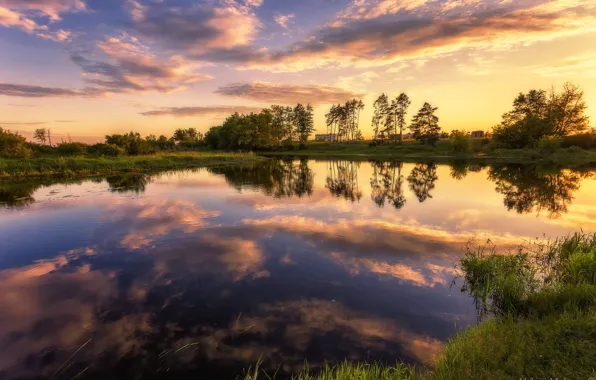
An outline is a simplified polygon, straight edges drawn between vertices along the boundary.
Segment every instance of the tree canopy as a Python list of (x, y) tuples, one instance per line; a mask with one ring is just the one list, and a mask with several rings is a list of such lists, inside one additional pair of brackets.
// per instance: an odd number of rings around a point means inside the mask
[(535, 147), (543, 136), (553, 136), (562, 137), (579, 133), (586, 131), (589, 126), (589, 119), (585, 112), (587, 107), (583, 98), (584, 94), (580, 88), (570, 83), (566, 83), (561, 92), (556, 92), (553, 87), (550, 91), (540, 90), (531, 90), (527, 93), (520, 93), (513, 102), (513, 109), (503, 115), (501, 123), (493, 129), (493, 139), (507, 148), (514, 148)]

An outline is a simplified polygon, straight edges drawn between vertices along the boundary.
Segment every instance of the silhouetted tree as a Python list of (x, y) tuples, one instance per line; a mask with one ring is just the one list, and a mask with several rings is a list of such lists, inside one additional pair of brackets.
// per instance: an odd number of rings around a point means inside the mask
[(33, 138), (39, 141), (40, 143), (45, 145), (47, 140), (47, 130), (44, 128), (39, 128), (34, 131)]
[(426, 144), (435, 145), (436, 141), (438, 141), (441, 130), (438, 124), (439, 119), (434, 113), (439, 108), (433, 107), (428, 103), (425, 103), (423, 106), (413, 118), (410, 127), (415, 139), (420, 141)]
[(382, 94), (375, 101), (373, 105), (373, 115), (372, 124), (376, 140), (380, 135), (384, 139), (388, 134), (386, 123), (389, 113), (389, 101), (387, 95)]
[(520, 93), (513, 102), (513, 109), (503, 115), (501, 123), (493, 129), (493, 139), (497, 142), (512, 148), (534, 147), (543, 136), (556, 136), (561, 137), (585, 131), (589, 126), (589, 119), (585, 112), (586, 108), (583, 91), (578, 87), (570, 83), (566, 83), (559, 94), (553, 89), (548, 93), (543, 90), (531, 90), (526, 94)]
[(406, 118), (408, 108), (412, 104), (409, 98), (406, 93), (401, 93), (396, 99), (392, 101), (391, 110), (393, 114), (394, 118), (393, 124), (395, 129), (394, 132), (394, 136), (397, 136), (397, 129), (399, 129), (399, 143), (401, 144), (403, 140), (403, 130), (406, 124), (405, 118)]

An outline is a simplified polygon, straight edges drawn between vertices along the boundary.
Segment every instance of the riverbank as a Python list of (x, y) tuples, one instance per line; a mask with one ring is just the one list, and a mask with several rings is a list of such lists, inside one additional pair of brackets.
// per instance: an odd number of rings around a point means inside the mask
[[(307, 366), (292, 378), (298, 380), (337, 380), (360, 379), (402, 380), (407, 379), (462, 379), (579, 378), (586, 379), (596, 377), (596, 234), (575, 234), (552, 243), (534, 244), (509, 254), (497, 254), (493, 247), (480, 247), (468, 251), (459, 266), (465, 284), (463, 290), (474, 297), (482, 322), (461, 332), (448, 342), (439, 358), (427, 368), (418, 368), (401, 364), (387, 366), (377, 363), (372, 364), (343, 362), (335, 366), (326, 366), (318, 372), (311, 372)], [(265, 378), (256, 369), (249, 372), (245, 380)]]
[(500, 149), (490, 150), (482, 146), (484, 140), (473, 140), (470, 145), (470, 151), (466, 153), (454, 153), (452, 144), (450, 140), (440, 140), (435, 147), (422, 145), (414, 141), (405, 141), (402, 145), (392, 144), (369, 146), (369, 142), (364, 141), (349, 143), (309, 142), (304, 149), (267, 152), (259, 152), (264, 156), (285, 156), (302, 157), (318, 159), (337, 159), (366, 160), (375, 159), (409, 161), (432, 160), (438, 162), (449, 162), (455, 160), (465, 160), (475, 162), (524, 164), (539, 163), (547, 163), (570, 167), (596, 163), (596, 151), (583, 149), (575, 147), (567, 148), (561, 148), (551, 152), (542, 152), (537, 149)]
[(140, 173), (164, 170), (184, 169), (209, 166), (252, 163), (267, 159), (253, 154), (228, 153), (224, 152), (210, 152), (196, 152), (166, 153), (142, 156), (98, 157), (83, 156), (67, 157), (43, 157), (28, 159), (0, 159), (0, 179), (16, 179), (42, 177), (62, 177), (66, 178), (81, 177), (126, 173)]

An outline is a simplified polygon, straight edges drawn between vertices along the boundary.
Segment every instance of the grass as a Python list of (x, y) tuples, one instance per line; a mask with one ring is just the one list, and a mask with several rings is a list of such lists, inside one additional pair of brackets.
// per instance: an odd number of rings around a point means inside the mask
[(181, 153), (158, 154), (145, 156), (98, 157), (77, 156), (73, 157), (43, 157), (31, 159), (0, 159), (0, 178), (9, 179), (35, 177), (78, 177), (133, 172), (141, 173), (162, 170), (178, 169), (229, 164), (248, 163), (266, 159), (252, 154), (246, 154), (219, 152), (185, 152)]
[(368, 159), (373, 158), (401, 160), (409, 160), (432, 159), (436, 161), (449, 161), (455, 159), (461, 159), (483, 161), (498, 163), (536, 163), (540, 162), (555, 163), (567, 166), (575, 166), (583, 164), (596, 163), (596, 151), (582, 149), (575, 147), (557, 150), (547, 154), (541, 152), (537, 149), (488, 149), (484, 139), (470, 139), (470, 151), (466, 153), (454, 153), (451, 141), (446, 139), (438, 141), (435, 147), (422, 145), (416, 141), (410, 140), (404, 141), (402, 145), (390, 144), (369, 147), (369, 142), (363, 141), (348, 143), (336, 143), (316, 141), (309, 142), (304, 150), (265, 152), (260, 154), (268, 156), (297, 156), (317, 158), (333, 158)]
[[(293, 380), (407, 380), (416, 378), (415, 367), (400, 363), (390, 366), (378, 362), (372, 363), (362, 363), (345, 361), (334, 365), (326, 363), (319, 371), (315, 372), (311, 371), (307, 362), (301, 371), (290, 378)], [(269, 375), (264, 371), (260, 370), (260, 366), (261, 362), (258, 362), (254, 368), (249, 368), (243, 380), (275, 379), (276, 375)]]
[[(427, 369), (403, 365), (387, 366), (377, 363), (344, 362), (334, 366), (326, 365), (319, 371), (313, 372), (307, 366), (291, 379), (298, 380), (402, 379), (446, 380), (467, 379), (585, 379), (596, 378), (596, 234), (583, 234), (577, 233), (549, 243), (536, 243), (509, 254), (498, 254), (494, 247), (483, 246), (468, 250), (460, 265), (465, 285), (463, 289), (475, 298), (481, 320), (479, 324), (460, 332), (448, 342), (441, 356)], [(258, 367), (245, 379), (271, 378), (267, 376), (259, 377)]]

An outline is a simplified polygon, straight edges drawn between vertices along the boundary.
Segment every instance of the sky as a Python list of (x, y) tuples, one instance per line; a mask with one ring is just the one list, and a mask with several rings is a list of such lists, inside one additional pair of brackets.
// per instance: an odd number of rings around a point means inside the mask
[(596, 2), (592, 0), (272, 0), (0, 0), (0, 126), (29, 136), (35, 128), (50, 128), (55, 138), (88, 141), (101, 141), (104, 134), (138, 131), (144, 134), (170, 134), (177, 128), (194, 127), (201, 131), (222, 123), (227, 114), (256, 112), (273, 104), (293, 105), (299, 102), (314, 104), (316, 131), (325, 132), (324, 115), (332, 104), (359, 97), (366, 105), (359, 122), (365, 137), (371, 136), (372, 103), (382, 92), (393, 98), (405, 91), (412, 100), (409, 117), (427, 101), (436, 107), (442, 129), (488, 130), (498, 123), (518, 93), (535, 88), (559, 88), (568, 80), (583, 88), (590, 118), (596, 120)]

